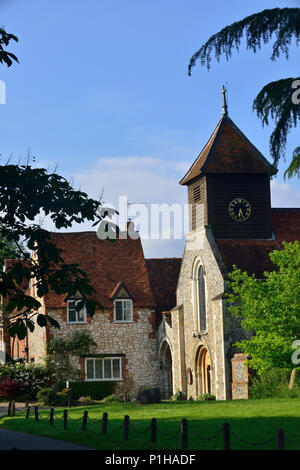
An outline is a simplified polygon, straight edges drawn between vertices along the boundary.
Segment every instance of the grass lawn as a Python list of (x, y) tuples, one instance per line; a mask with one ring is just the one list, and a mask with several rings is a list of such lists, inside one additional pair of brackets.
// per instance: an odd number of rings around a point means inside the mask
[[(63, 430), (63, 421), (56, 419), (52, 428), (47, 420), (35, 422), (32, 410), (30, 419), (25, 420), (25, 412), (17, 413), (15, 417), (1, 417), (0, 422), (1, 427), (73, 442), (89, 447), (108, 450), (157, 449), (163, 450), (180, 449), (180, 435), (175, 436), (180, 427), (181, 418), (187, 418), (189, 423), (189, 449), (213, 450), (222, 449), (222, 433), (211, 441), (202, 441), (201, 437), (206, 438), (215, 434), (221, 429), (223, 422), (228, 422), (233, 432), (239, 437), (255, 443), (267, 440), (276, 435), (277, 428), (282, 428), (285, 432), (287, 440), (286, 449), (298, 448), (288, 441), (293, 441), (300, 449), (300, 398), (288, 399), (275, 399), (240, 400), (223, 402), (164, 402), (160, 404), (147, 405), (125, 404), (103, 404), (95, 406), (70, 408), (69, 412), (70, 418), (77, 419), (82, 416), (84, 409), (88, 410), (89, 417), (93, 420), (99, 420), (102, 416), (103, 412), (107, 412), (109, 420), (106, 436), (101, 435), (101, 423), (95, 424), (88, 420), (86, 432), (81, 431), (81, 422), (72, 421), (68, 422), (68, 430)], [(231, 435), (231, 449), (276, 449), (275, 440), (267, 445), (249, 446), (239, 441)], [(137, 433), (147, 429), (153, 417), (157, 418), (158, 427), (157, 444), (150, 443), (150, 431), (143, 434)], [(131, 424), (128, 441), (123, 442), (123, 430), (114, 430), (122, 424), (122, 420), (127, 413), (130, 417)], [(40, 418), (48, 418), (49, 410), (40, 410)], [(63, 408), (57, 408), (56, 413), (59, 418), (63, 415)]]

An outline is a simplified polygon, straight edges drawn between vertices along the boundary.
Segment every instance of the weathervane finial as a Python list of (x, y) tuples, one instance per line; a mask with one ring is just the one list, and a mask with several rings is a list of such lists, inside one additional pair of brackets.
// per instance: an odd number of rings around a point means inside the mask
[(221, 92), (223, 96), (222, 112), (223, 116), (227, 116), (228, 114), (228, 110), (226, 100), (226, 90), (223, 84), (222, 88), (222, 92)]

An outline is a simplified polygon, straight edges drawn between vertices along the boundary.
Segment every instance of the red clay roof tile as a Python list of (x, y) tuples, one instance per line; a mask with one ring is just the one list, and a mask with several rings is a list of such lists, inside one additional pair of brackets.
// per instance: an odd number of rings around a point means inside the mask
[(216, 242), (225, 265), (228, 272), (230, 272), (234, 264), (243, 271), (247, 271), (250, 274), (256, 274), (259, 278), (263, 277), (263, 272), (276, 269), (276, 267), (271, 261), (268, 255), (271, 251), (281, 249), (282, 247), (282, 241), (292, 242), (300, 239), (300, 209), (278, 208), (272, 209), (272, 227), (275, 239), (271, 240), (247, 240), (217, 239)]
[(265, 173), (269, 174), (273, 170), (272, 166), (251, 142), (247, 138), (226, 114), (218, 123), (208, 142), (203, 149), (187, 173), (180, 182), (181, 186), (187, 184), (202, 173), (230, 173), (235, 174), (256, 173)]
[(181, 263), (181, 258), (154, 258), (146, 260), (151, 285), (157, 307), (157, 321), (160, 322), (162, 311), (168, 311), (176, 305), (176, 291)]
[[(111, 296), (117, 285), (123, 281), (134, 299), (134, 305), (141, 307), (155, 307), (155, 302), (152, 293), (145, 260), (140, 239), (134, 240), (129, 237), (126, 239), (118, 239), (112, 242), (105, 240), (99, 240), (95, 232), (75, 232), (71, 233), (51, 233), (51, 239), (57, 247), (64, 250), (61, 255), (65, 263), (78, 263), (82, 269), (86, 272), (94, 287), (97, 293), (90, 297), (98, 301), (104, 308), (112, 308), (113, 304)], [(56, 295), (53, 291), (45, 296), (44, 300), (47, 308), (56, 308), (65, 306), (65, 295)]]

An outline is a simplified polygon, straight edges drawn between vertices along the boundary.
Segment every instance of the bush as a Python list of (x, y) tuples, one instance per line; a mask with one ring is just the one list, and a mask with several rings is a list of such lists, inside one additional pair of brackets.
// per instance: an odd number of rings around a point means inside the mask
[(19, 395), (21, 387), (21, 384), (16, 381), (15, 379), (11, 379), (5, 376), (0, 379), (0, 397), (3, 398), (15, 398)]
[[(70, 386), (72, 393), (72, 399), (77, 400), (83, 396), (88, 396), (92, 398), (90, 399), (97, 400), (101, 400), (106, 397), (113, 394), (115, 387), (115, 382), (87, 381), (89, 382), (80, 381), (76, 382), (70, 382)], [(65, 382), (58, 385), (58, 390), (62, 390), (65, 386)]]
[(288, 386), (291, 372), (289, 369), (274, 368), (265, 372), (260, 376), (258, 378), (254, 378), (251, 386), (250, 387), (250, 398), (267, 398), (274, 397), (291, 398), (295, 397), (300, 396), (300, 385), (299, 374), (296, 378), (295, 383), (293, 390), (289, 390)]
[(48, 387), (55, 381), (55, 373), (52, 368), (49, 368), (39, 364), (23, 363), (8, 363), (0, 366), (0, 378), (5, 377), (13, 379), (20, 384), (20, 390), (22, 394), (28, 394), (34, 399), (38, 391), (43, 388)]
[(181, 401), (186, 400), (186, 394), (183, 392), (178, 390), (172, 397), (172, 400)]
[(45, 388), (38, 391), (37, 396), (37, 401), (45, 405), (53, 406), (57, 405), (58, 406), (62, 406), (66, 404), (67, 404), (67, 394), (63, 393), (58, 393), (53, 390), (53, 389), (49, 388)]
[(203, 393), (205, 394), (200, 394), (197, 398), (198, 401), (212, 401), (216, 400), (216, 396), (208, 393)]

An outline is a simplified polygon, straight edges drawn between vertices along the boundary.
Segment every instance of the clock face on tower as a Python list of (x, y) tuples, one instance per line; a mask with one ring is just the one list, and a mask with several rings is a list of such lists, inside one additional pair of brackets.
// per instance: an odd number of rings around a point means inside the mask
[(246, 199), (242, 198), (234, 198), (230, 203), (228, 207), (228, 210), (230, 215), (233, 219), (237, 221), (242, 222), (246, 220), (250, 217), (251, 213), (251, 207), (249, 203)]

